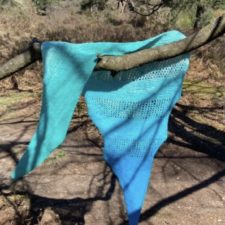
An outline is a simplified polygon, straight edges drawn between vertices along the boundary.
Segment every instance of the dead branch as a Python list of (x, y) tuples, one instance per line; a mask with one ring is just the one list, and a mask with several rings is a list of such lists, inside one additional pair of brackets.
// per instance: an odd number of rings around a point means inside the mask
[(2, 65), (0, 65), (0, 80), (5, 78), (14, 73), (35, 62), (37, 60), (41, 58), (40, 49), (40, 43), (38, 42), (34, 42), (28, 49), (20, 54), (9, 60), (5, 63)]
[(103, 69), (115, 71), (127, 70), (147, 63), (159, 60), (167, 59), (173, 57), (192, 51), (200, 47), (209, 43), (217, 38), (221, 36), (225, 33), (225, 15), (221, 16), (222, 17), (217, 18), (215, 22), (210, 24), (198, 31), (184, 39), (180, 41), (174, 42), (170, 44), (165, 45), (149, 49), (146, 49), (133, 53), (122, 56), (99, 56), (100, 60), (96, 67), (98, 69)]
[(148, 9), (144, 10), (148, 12), (141, 12), (141, 10), (135, 7), (134, 3), (130, 0), (127, 0), (128, 4), (128, 6), (131, 12), (135, 13), (142, 16), (146, 16), (146, 17), (154, 14), (159, 11), (159, 9), (163, 7), (164, 6), (164, 2), (160, 2), (156, 4), (154, 4), (147, 2), (143, 2), (143, 5), (147, 6), (147, 8)]
[[(213, 40), (221, 36), (225, 33), (225, 15), (224, 15), (216, 19), (216, 21), (212, 23), (191, 35), (184, 39), (180, 41), (174, 42), (170, 44), (143, 50), (133, 53), (122, 56), (98, 56), (100, 60), (96, 65), (96, 69), (101, 69), (115, 71), (127, 70), (147, 63), (159, 60), (167, 59), (173, 57), (192, 51), (204, 45), (209, 43)], [(29, 49), (0, 66), (0, 80), (8, 76), (32, 63), (41, 57), (40, 52), (40, 47), (41, 43), (35, 41)]]

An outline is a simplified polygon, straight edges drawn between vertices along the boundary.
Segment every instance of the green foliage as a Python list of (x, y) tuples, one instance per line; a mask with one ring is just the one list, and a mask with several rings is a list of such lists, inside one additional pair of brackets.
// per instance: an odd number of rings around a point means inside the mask
[(213, 9), (225, 9), (225, 0), (209, 0), (205, 2), (206, 7), (208, 3), (208, 7), (209, 6)]
[[(209, 23), (216, 14), (217, 10), (225, 9), (225, 0), (163, 0), (159, 1), (147, 0), (133, 0), (135, 7), (139, 10), (136, 10), (140, 12), (141, 7), (146, 7), (146, 15), (151, 13), (153, 6), (157, 6), (158, 4), (161, 6), (153, 13), (159, 15), (163, 13), (162, 8), (169, 10), (168, 19), (168, 23), (172, 26), (177, 26), (182, 29), (198, 29), (205, 25)], [(161, 5), (158, 3), (163, 3)]]
[(203, 14), (200, 19), (200, 23), (201, 27), (206, 25), (210, 22), (212, 21), (213, 17), (213, 10), (214, 9), (210, 8), (206, 10)]
[(13, 5), (13, 0), (0, 0), (0, 6), (5, 5)]
[(212, 19), (214, 10), (223, 9), (225, 9), (225, 0), (178, 0), (165, 0), (164, 5), (170, 8), (171, 8), (172, 19), (172, 23), (178, 25), (179, 27), (186, 28), (191, 28), (194, 26), (201, 27), (209, 23)]
[(194, 24), (194, 19), (193, 14), (190, 9), (190, 11), (185, 10), (181, 10), (183, 11), (180, 11), (178, 15), (176, 16), (176, 20), (174, 20), (175, 25), (180, 28), (185, 29), (189, 29), (193, 28)]
[(199, 4), (216, 9), (219, 8), (224, 7), (225, 3), (225, 0), (163, 0), (163, 4), (166, 6), (171, 7), (178, 7), (191, 6), (197, 5)]

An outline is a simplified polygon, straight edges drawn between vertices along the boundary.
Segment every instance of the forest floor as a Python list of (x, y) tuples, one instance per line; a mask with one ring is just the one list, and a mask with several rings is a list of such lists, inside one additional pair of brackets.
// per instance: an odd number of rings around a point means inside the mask
[[(0, 105), (8, 98), (5, 110), (1, 112), (0, 125), (1, 134), (0, 139), (0, 192), (0, 225), (24, 224), (55, 225), (61, 224), (66, 225), (79, 224), (91, 225), (95, 224), (104, 225), (125, 225), (126, 217), (122, 194), (117, 181), (102, 158), (102, 140), (97, 130), (87, 116), (84, 103), (82, 98), (78, 107), (83, 109), (77, 111), (73, 119), (65, 141), (61, 147), (56, 150), (44, 164), (17, 183), (11, 184), (9, 178), (10, 171), (14, 168), (16, 162), (28, 144), (38, 122), (40, 107), (40, 100), (37, 100), (37, 93), (33, 94), (29, 92), (8, 91), (6, 96), (0, 96)], [(169, 128), (169, 139), (160, 149), (155, 159), (151, 182), (142, 212), (140, 225), (155, 225), (159, 224), (166, 225), (221, 225), (225, 223), (225, 141), (224, 137), (225, 129), (225, 124), (221, 123), (224, 117), (222, 107), (198, 107), (185, 104), (185, 97), (183, 97), (174, 110), (171, 116)]]
[[(103, 145), (101, 136), (88, 117), (83, 99), (80, 100), (65, 141), (51, 156), (44, 164), (17, 183), (11, 183), (9, 175), (30, 140), (38, 122), (41, 103), (42, 86), (41, 63), (38, 62), (0, 82), (0, 225), (95, 225), (126, 225), (126, 215), (121, 191), (117, 181), (102, 158), (102, 149)], [(209, 47), (203, 48), (192, 55), (190, 67), (183, 86), (183, 96), (174, 109), (169, 122), (169, 137), (165, 144), (161, 147), (155, 159), (151, 182), (142, 212), (140, 225), (221, 225), (225, 224), (225, 94), (225, 66), (224, 38), (220, 38)], [(55, 12), (54, 21), (47, 17), (33, 16), (31, 20), (24, 16), (16, 16), (0, 15), (0, 64), (25, 48), (33, 37), (45, 40), (96, 41), (106, 40), (115, 41), (139, 40), (153, 35), (159, 31), (150, 32), (149, 27), (132, 28), (130, 24), (126, 24), (117, 18), (113, 20), (117, 25), (107, 25), (102, 18), (95, 22), (90, 16), (84, 20), (84, 16)]]

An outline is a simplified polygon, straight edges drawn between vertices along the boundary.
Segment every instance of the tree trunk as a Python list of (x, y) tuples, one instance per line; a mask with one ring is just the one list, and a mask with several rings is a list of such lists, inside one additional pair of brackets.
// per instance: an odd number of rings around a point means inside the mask
[(194, 28), (196, 30), (200, 28), (200, 24), (202, 16), (203, 15), (205, 11), (205, 7), (203, 5), (199, 4), (197, 6), (195, 19)]

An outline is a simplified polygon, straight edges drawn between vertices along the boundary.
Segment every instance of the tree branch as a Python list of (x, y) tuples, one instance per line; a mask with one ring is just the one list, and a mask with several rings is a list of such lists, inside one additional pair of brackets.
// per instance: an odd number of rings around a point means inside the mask
[(146, 11), (148, 11), (144, 13), (139, 10), (141, 9), (137, 9), (134, 5), (132, 1), (128, 0), (128, 4), (130, 11), (142, 16), (148, 16), (152, 15), (158, 11), (159, 11), (160, 8), (164, 6), (164, 2), (162, 2), (155, 4), (153, 4), (146, 2), (141, 3), (144, 5), (147, 5), (148, 10), (147, 8)]
[(127, 70), (150, 62), (171, 58), (180, 55), (194, 50), (204, 45), (221, 36), (225, 33), (225, 15), (217, 18), (215, 22), (205, 27), (184, 39), (180, 41), (174, 42), (170, 44), (165, 45), (149, 49), (146, 49), (133, 53), (122, 56), (99, 56), (100, 61), (98, 63), (96, 67), (98, 69), (103, 69), (115, 71)]
[[(221, 36), (225, 33), (225, 15), (224, 15), (216, 19), (216, 21), (198, 31), (184, 39), (173, 43), (153, 48), (143, 50), (133, 53), (122, 56), (99, 56), (100, 61), (96, 64), (96, 69), (101, 69), (115, 71), (127, 70), (147, 63), (159, 60), (167, 59), (173, 57), (186, 53), (196, 49), (204, 45)], [(40, 52), (40, 47), (41, 43), (34, 41), (33, 45), (29, 49), (0, 66), (0, 80), (25, 67), (29, 65), (41, 57)]]
[(5, 63), (1, 65), (0, 66), (0, 80), (5, 78), (16, 72), (33, 63), (37, 60), (41, 58), (40, 49), (40, 43), (38, 42), (34, 42), (28, 49), (20, 54), (9, 60)]

